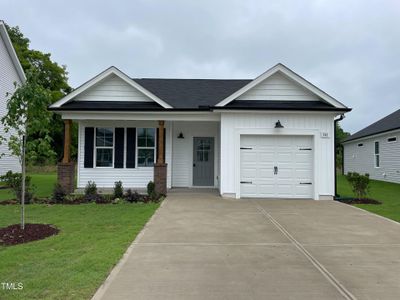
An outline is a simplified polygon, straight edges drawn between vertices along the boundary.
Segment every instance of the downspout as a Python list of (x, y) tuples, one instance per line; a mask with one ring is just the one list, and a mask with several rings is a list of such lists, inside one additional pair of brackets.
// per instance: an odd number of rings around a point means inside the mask
[(336, 161), (337, 157), (336, 148), (336, 124), (340, 121), (344, 119), (344, 114), (342, 114), (338, 119), (334, 119), (334, 188), (335, 198), (339, 196), (337, 192), (337, 172)]

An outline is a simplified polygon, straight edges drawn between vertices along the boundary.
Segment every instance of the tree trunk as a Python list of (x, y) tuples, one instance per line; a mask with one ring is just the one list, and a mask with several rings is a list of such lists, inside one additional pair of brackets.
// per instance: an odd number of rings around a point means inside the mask
[(26, 175), (25, 160), (26, 140), (26, 133), (23, 137), (22, 146), (21, 164), (22, 170), (22, 174), (21, 201), (21, 229), (24, 230), (25, 226), (25, 192), (26, 186), (25, 181)]

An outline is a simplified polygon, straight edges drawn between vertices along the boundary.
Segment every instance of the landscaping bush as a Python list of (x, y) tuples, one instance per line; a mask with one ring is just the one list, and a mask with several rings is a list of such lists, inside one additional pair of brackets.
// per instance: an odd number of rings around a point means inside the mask
[(369, 174), (362, 175), (356, 172), (348, 172), (346, 176), (347, 181), (349, 182), (352, 188), (352, 190), (359, 200), (366, 197), (367, 194), (369, 190), (370, 179), (369, 178)]
[(125, 200), (131, 203), (136, 203), (142, 201), (143, 197), (144, 196), (140, 195), (137, 191), (132, 192), (132, 190), (130, 189), (128, 189), (124, 196)]
[(153, 201), (157, 201), (160, 197), (160, 196), (155, 190), (155, 185), (153, 181), (150, 181), (147, 186), (147, 193), (149, 200)]
[(63, 203), (67, 194), (64, 189), (60, 184), (56, 184), (54, 187), (53, 191), (52, 198), (55, 202), (56, 203)]
[(96, 200), (98, 197), (99, 196), (97, 192), (97, 187), (95, 183), (96, 182), (90, 181), (89, 180), (85, 188), (85, 195), (84, 197), (85, 201), (89, 202), (96, 201)]
[(123, 186), (121, 181), (116, 181), (114, 187), (114, 191), (113, 195), (114, 199), (118, 198), (122, 198), (123, 196)]
[[(16, 198), (19, 202), (21, 201), (22, 191), (22, 173), (13, 173), (12, 171), (8, 171), (5, 175), (1, 176), (0, 177), (0, 181), (4, 182), (6, 186), (10, 187), (13, 191), (16, 197)], [(25, 181), (25, 204), (29, 203), (32, 201), (33, 197), (33, 187), (31, 184), (31, 178), (30, 176), (26, 176)]]

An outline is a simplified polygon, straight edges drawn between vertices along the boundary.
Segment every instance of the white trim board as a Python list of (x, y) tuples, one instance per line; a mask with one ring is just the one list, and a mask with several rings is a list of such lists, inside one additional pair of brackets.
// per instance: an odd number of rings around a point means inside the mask
[(168, 109), (173, 107), (169, 105), (169, 104), (162, 100), (152, 93), (137, 83), (124, 73), (117, 68), (113, 66), (111, 66), (82, 85), (69, 94), (64, 97), (50, 106), (50, 108), (58, 108), (60, 107), (74, 98), (99, 82), (104, 79), (111, 75), (115, 75), (154, 101), (160, 105), (164, 108)]
[(224, 106), (231, 102), (243, 94), (247, 91), (254, 87), (264, 80), (276, 73), (281, 72), (289, 78), (308, 90), (316, 95), (326, 102), (338, 108), (346, 108), (346, 106), (323, 91), (287, 67), (280, 63), (279, 63), (268, 70), (240, 89), (217, 104), (215, 105), (220, 107)]
[(13, 46), (7, 31), (4, 21), (0, 20), (0, 38), (3, 40), (11, 59), (19, 77), (22, 83), (26, 81), (26, 77), (20, 62)]

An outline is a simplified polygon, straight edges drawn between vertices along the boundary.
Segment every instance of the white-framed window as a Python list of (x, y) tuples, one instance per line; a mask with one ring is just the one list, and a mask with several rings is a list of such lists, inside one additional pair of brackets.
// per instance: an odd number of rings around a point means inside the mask
[(114, 145), (114, 128), (98, 127), (95, 131), (95, 167), (113, 167)]
[(137, 128), (137, 167), (150, 167), (154, 166), (156, 154), (156, 128)]
[(397, 142), (397, 137), (395, 136), (393, 137), (389, 137), (387, 140), (388, 143), (392, 143)]
[(374, 160), (375, 168), (379, 168), (380, 166), (380, 145), (379, 141), (375, 141), (374, 144)]

